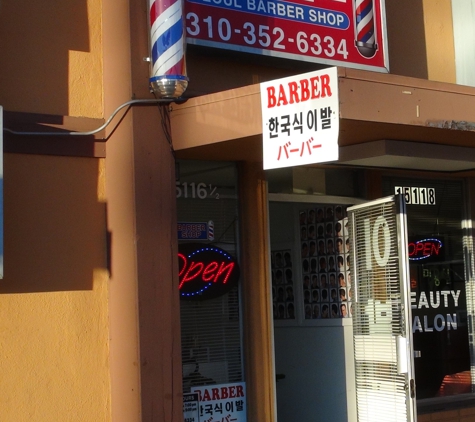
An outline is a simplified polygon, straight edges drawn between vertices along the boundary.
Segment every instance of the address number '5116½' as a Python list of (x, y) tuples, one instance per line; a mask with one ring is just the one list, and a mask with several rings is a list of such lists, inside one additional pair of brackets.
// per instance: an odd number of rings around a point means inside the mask
[(198, 183), (192, 182), (176, 182), (176, 198), (193, 199), (219, 199), (219, 194), (217, 191), (217, 187), (210, 184), (209, 185), (203, 182)]

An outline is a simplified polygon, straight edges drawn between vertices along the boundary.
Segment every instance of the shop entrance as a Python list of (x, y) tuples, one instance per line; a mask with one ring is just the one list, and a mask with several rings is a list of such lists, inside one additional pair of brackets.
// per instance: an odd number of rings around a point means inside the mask
[(354, 383), (349, 375), (354, 372), (351, 316), (353, 311), (352, 304), (351, 271), (349, 265), (349, 250), (346, 214), (346, 208), (353, 203), (362, 201), (333, 197), (311, 197), (295, 195), (270, 195), (269, 209), (274, 323), (274, 332), (277, 408), (278, 422), (309, 421), (353, 421), (355, 416)]
[(415, 363), (416, 389), (419, 407), (429, 406), (436, 402), (443, 403), (453, 402), (457, 395), (472, 393), (470, 354), (473, 344), (468, 344), (471, 336), (468, 315), (473, 315), (473, 300), (470, 296), (472, 285), (470, 271), (466, 271), (466, 262), (472, 254), (471, 235), (466, 228), (465, 203), (463, 192), (463, 181), (454, 179), (442, 180), (412, 179), (397, 177), (384, 177), (383, 182), (383, 193), (388, 194), (399, 191), (406, 196), (408, 215), (409, 257), (411, 284), (412, 326), (414, 346), (416, 353)]
[[(317, 203), (276, 205), (271, 210), (271, 239), (273, 228), (282, 233), (284, 226), (293, 226), (294, 246), (289, 249), (285, 241), (289, 234), (283, 234), (281, 248), (271, 240), (272, 252), (275, 356), (277, 375), (283, 385), (288, 378), (290, 387), (277, 388), (278, 420), (324, 421), (329, 420), (352, 421), (373, 421), (382, 420), (394, 422), (414, 421), (415, 392), (412, 357), (412, 335), (409, 320), (410, 311), (409, 272), (407, 261), (406, 216), (404, 198), (392, 196), (349, 208), (346, 203), (331, 203), (336, 198), (324, 198)], [(291, 216), (295, 224), (284, 224), (284, 215)], [(288, 371), (289, 375), (280, 373), (281, 369)]]
[[(302, 421), (356, 421), (356, 410), (352, 328), (353, 305), (352, 274), (346, 243), (345, 220), (347, 207), (363, 200), (326, 196), (269, 194), (269, 210), (272, 271), (272, 300), (274, 315), (274, 334), (277, 404), (279, 422)], [(416, 352), (415, 373), (418, 408), (424, 409), (425, 404), (452, 402), (458, 395), (471, 393), (470, 353), (474, 345), (469, 343), (470, 335), (469, 317), (473, 312), (470, 272), (466, 270), (466, 263), (472, 252), (471, 235), (465, 227), (463, 185), (461, 181), (414, 180), (398, 178), (383, 178), (382, 195), (406, 194), (408, 221), (408, 251), (409, 259), (412, 315), (411, 319), (412, 335)]]

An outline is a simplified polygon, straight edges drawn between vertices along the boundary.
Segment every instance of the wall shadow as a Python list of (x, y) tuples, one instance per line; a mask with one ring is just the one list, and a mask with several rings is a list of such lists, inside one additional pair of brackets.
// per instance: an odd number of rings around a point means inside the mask
[(4, 279), (0, 281), (0, 293), (50, 292), (57, 291), (92, 290), (95, 270), (107, 268), (107, 253), (106, 204), (98, 201), (98, 190), (99, 160), (88, 158), (57, 157), (21, 154), (6, 154), (4, 162), (5, 179), (4, 184)]
[(9, 110), (36, 111), (47, 112), (51, 114), (68, 114), (68, 88), (69, 50), (90, 51), (87, 2), (83, 0), (45, 0), (16, 0), (14, 1), (1, 1), (0, 6), (0, 55), (3, 59), (0, 69), (0, 103)]
[(428, 79), (427, 51), (425, 38), (423, 0), (388, 0), (385, 2), (386, 12), (387, 34), (388, 40), (389, 64), (390, 73), (393, 74), (424, 79)]

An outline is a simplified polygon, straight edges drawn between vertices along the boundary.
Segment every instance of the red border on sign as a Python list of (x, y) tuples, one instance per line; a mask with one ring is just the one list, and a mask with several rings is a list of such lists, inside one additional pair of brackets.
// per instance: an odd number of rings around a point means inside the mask
[(314, 3), (302, 0), (283, 1), (247, 0), (186, 0), (185, 12), (187, 31), (187, 43), (297, 60), (350, 67), (383, 72), (388, 72), (387, 48), (384, 9), (384, 0), (362, 0), (371, 6), (374, 26), (374, 40), (367, 45), (374, 45), (374, 55), (362, 54), (361, 45), (357, 46), (355, 2), (361, 0), (315, 0)]

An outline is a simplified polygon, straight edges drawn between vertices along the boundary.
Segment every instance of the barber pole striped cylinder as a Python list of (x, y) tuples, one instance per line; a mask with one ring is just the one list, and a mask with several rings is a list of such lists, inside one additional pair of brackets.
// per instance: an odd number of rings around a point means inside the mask
[(153, 92), (160, 98), (178, 98), (183, 94), (187, 87), (188, 83), (188, 79), (186, 75), (185, 53), (185, 24), (183, 16), (183, 9), (182, 0), (149, 0), (150, 12), (151, 58), (151, 69), (150, 86)]
[(375, 55), (377, 48), (375, 37), (374, 11), (373, 2), (372, 0), (354, 0), (355, 24), (355, 45), (362, 56), (369, 58)]

